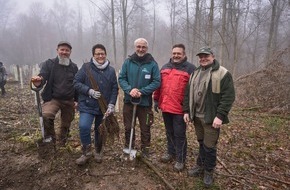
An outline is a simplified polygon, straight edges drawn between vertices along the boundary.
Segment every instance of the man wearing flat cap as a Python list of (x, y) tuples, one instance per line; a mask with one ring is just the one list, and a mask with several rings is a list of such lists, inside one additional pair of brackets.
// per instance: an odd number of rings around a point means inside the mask
[(216, 60), (212, 50), (208, 47), (202, 47), (196, 56), (198, 56), (200, 65), (190, 77), (186, 90), (183, 104), (184, 120), (186, 123), (193, 122), (199, 146), (199, 154), (196, 161), (196, 165), (188, 171), (188, 176), (199, 176), (203, 174), (204, 178), (203, 179), (204, 184), (208, 187), (212, 185), (213, 181), (213, 173), (216, 165), (217, 155), (217, 148), (216, 148), (219, 136), (220, 130), (223, 124), (229, 123), (228, 114), (235, 99), (235, 91), (232, 77), (229, 71), (220, 65), (218, 61)]
[[(42, 105), (42, 110), (44, 129), (44, 139), (51, 139), (53, 143), (57, 142), (60, 146), (64, 146), (67, 140), (69, 129), (72, 121), (73, 121), (75, 112), (75, 108), (77, 100), (77, 94), (73, 86), (73, 81), (74, 77), (78, 70), (78, 68), (76, 64), (72, 62), (70, 58), (72, 47), (70, 43), (66, 41), (60, 41), (57, 45), (57, 58), (49, 59), (42, 63), (41, 69), (39, 74), (31, 78), (32, 83), (37, 87), (41, 88), (45, 86), (41, 95), (42, 95), (43, 104)], [(61, 119), (60, 130), (58, 134), (56, 135), (54, 127), (54, 122), (56, 115), (59, 110), (61, 111)]]

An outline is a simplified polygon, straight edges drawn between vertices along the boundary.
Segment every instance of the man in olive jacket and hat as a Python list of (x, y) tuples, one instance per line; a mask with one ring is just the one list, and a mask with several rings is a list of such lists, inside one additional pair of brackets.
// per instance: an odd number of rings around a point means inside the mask
[(211, 48), (205, 47), (200, 49), (198, 55), (200, 65), (191, 76), (188, 84), (186, 90), (183, 104), (184, 120), (187, 123), (191, 121), (194, 123), (197, 139), (199, 143), (199, 154), (196, 162), (196, 166), (188, 171), (188, 176), (197, 176), (204, 173), (204, 184), (208, 187), (212, 185), (213, 181), (213, 173), (216, 165), (217, 155), (217, 151), (216, 146), (218, 141), (220, 130), (223, 124), (229, 123), (228, 114), (235, 99), (235, 91), (232, 77), (229, 71), (220, 65), (218, 61), (215, 58)]

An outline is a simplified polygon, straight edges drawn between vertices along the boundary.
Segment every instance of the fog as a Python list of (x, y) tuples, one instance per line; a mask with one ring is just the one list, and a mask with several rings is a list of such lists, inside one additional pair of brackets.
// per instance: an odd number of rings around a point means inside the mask
[(167, 1), (155, 0), (73, 0), (34, 1), (12, 0), (0, 0), (0, 61), (7, 65), (36, 65), (50, 58), (56, 57), (56, 46), (59, 40), (68, 40), (73, 45), (71, 59), (80, 66), (91, 58), (91, 49), (94, 44), (101, 43), (107, 48), (108, 58), (116, 69), (120, 68), (125, 58), (134, 53), (133, 43), (136, 38), (143, 37), (149, 41), (149, 51), (158, 63), (160, 67), (170, 59), (172, 44), (183, 43), (186, 47), (188, 60), (198, 66), (196, 55), (197, 50), (204, 46), (210, 46), (213, 50), (217, 59), (233, 73), (235, 77), (266, 67), (270, 59), (277, 51), (290, 46), (290, 4), (288, 0), (233, 1), (217, 0), (213, 2), (209, 0), (171, 0)]

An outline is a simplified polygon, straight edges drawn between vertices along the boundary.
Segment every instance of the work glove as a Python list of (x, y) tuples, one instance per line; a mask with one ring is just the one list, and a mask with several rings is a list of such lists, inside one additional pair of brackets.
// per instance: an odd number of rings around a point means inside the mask
[(101, 93), (98, 91), (91, 89), (88, 91), (88, 95), (95, 99), (99, 99), (101, 97)]
[(107, 107), (106, 115), (109, 115), (114, 113), (115, 111), (115, 105), (111, 104), (108, 104), (108, 109)]
[(154, 108), (155, 112), (159, 113), (158, 101), (154, 100)]

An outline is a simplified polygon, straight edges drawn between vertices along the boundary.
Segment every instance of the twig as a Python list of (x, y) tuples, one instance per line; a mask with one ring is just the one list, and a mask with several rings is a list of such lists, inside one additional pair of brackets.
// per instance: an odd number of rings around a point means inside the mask
[(244, 185), (250, 188), (250, 189), (253, 188), (249, 185), (241, 181), (234, 178), (231, 179), (236, 182)]
[(264, 107), (260, 105), (258, 105), (254, 107), (246, 107), (241, 109), (241, 111), (250, 111), (255, 110), (253, 111), (260, 109)]
[(6, 125), (10, 123), (0, 120), (0, 123), (2, 123)]
[[(221, 173), (219, 173), (217, 172), (218, 175), (220, 175), (232, 178), (234, 181), (242, 184), (246, 186), (251, 187), (251, 186), (245, 183), (241, 182), (242, 181), (235, 179), (238, 178), (243, 179), (249, 183), (250, 180), (247, 178), (242, 176), (236, 175), (232, 175)], [(253, 184), (252, 181), (251, 183)]]
[(219, 157), (217, 157), (217, 161), (226, 169), (226, 171), (232, 175), (233, 175), (233, 172), (227, 168), (227, 166), (223, 163)]
[(159, 178), (161, 178), (161, 179), (165, 184), (168, 188), (168, 189), (172, 190), (176, 190), (175, 189), (162, 175), (157, 169), (154, 165), (147, 160), (141, 157), (140, 160), (143, 162), (151, 169), (156, 173)]
[(259, 177), (259, 178), (263, 178), (277, 182), (279, 182), (290, 186), (290, 182), (288, 182), (275, 178), (263, 175), (254, 173), (255, 172), (249, 171), (250, 173)]
[(100, 174), (95, 174), (89, 173), (90, 176), (97, 177), (103, 177), (110, 176), (121, 175), (121, 173), (114, 173)]

